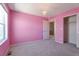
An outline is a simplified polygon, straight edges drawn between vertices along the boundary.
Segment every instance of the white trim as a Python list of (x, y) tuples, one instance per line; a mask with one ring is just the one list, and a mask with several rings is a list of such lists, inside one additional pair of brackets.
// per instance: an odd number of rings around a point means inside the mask
[(5, 40), (0, 41), (0, 47), (4, 42), (8, 39), (3, 39)]

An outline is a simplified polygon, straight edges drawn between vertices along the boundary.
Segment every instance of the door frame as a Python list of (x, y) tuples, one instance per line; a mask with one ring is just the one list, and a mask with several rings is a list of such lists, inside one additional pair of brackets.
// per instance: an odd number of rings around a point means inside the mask
[[(64, 43), (68, 43), (69, 37), (69, 33), (68, 35), (69, 29), (68, 27), (67, 31), (67, 39), (65, 39), (65, 34), (66, 36), (65, 31), (65, 20), (66, 22), (65, 18), (70, 18), (68, 17), (75, 16), (76, 16), (76, 28), (77, 28), (77, 14), (72, 15), (68, 16), (67, 16), (63, 18), (63, 32), (64, 30), (63, 35), (64, 33), (63, 37), (63, 41)], [(67, 23), (69, 20), (67, 19)], [(77, 29), (76, 29), (76, 33), (77, 33)], [(68, 23), (67, 25), (69, 26)], [(77, 37), (77, 35), (75, 36)], [(77, 42), (77, 38), (76, 39)], [(65, 42), (65, 40), (66, 40), (66, 41)], [(77, 43), (76, 44), (77, 46)]]

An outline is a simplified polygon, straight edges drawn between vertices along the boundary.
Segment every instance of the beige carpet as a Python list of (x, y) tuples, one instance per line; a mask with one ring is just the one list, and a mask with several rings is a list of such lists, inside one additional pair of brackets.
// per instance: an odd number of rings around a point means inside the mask
[(11, 56), (77, 56), (78, 55), (79, 57), (79, 49), (74, 46), (75, 45), (68, 44), (64, 44), (62, 45), (55, 42), (53, 41), (55, 40), (51, 39), (49, 40), (39, 40), (30, 42), (24, 43), (19, 44), (11, 48), (11, 52), (12, 52)]

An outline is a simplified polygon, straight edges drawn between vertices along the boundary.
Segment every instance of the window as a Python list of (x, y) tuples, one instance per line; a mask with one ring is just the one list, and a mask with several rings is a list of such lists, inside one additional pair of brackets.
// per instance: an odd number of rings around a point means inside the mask
[(0, 6), (0, 44), (7, 39), (8, 35), (7, 32), (7, 18), (8, 16), (6, 12), (2, 6), (1, 4)]

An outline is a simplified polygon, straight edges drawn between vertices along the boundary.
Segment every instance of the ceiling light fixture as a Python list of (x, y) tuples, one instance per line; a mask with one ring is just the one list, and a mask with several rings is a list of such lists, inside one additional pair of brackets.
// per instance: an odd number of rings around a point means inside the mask
[(45, 15), (47, 14), (47, 11), (43, 11), (42, 14)]

